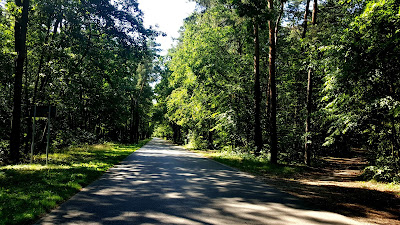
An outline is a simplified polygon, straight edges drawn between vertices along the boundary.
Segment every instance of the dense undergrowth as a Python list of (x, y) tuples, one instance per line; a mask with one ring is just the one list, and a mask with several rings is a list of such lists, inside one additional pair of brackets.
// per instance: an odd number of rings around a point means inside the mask
[(82, 188), (94, 181), (110, 168), (147, 143), (149, 139), (140, 142), (134, 145), (124, 145), (108, 143), (99, 145), (83, 145), (63, 149), (49, 155), (49, 166), (45, 165), (45, 155), (39, 155), (35, 157), (33, 164), (27, 164), (13, 165), (0, 167), (0, 224), (29, 224), (35, 221), (40, 216), (54, 208), (59, 204), (68, 199)]
[[(257, 157), (250, 153), (221, 150), (195, 150), (191, 150), (199, 153), (208, 158), (224, 164), (255, 175), (273, 177), (288, 178), (303, 177), (304, 175), (324, 166), (317, 163), (312, 167), (308, 167), (300, 164), (297, 165), (293, 164), (271, 164), (267, 156)], [(380, 170), (373, 166), (369, 166), (364, 169), (362, 174), (354, 178), (354, 181), (362, 183), (369, 183), (375, 186), (387, 187), (386, 189), (400, 188), (400, 181), (393, 179), (393, 175), (389, 174), (390, 170), (389, 171)]]

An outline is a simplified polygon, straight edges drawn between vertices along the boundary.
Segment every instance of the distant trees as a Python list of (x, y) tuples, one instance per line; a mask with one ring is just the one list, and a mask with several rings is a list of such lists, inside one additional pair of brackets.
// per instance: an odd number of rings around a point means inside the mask
[[(185, 29), (177, 48), (171, 51), (170, 58), (166, 66), (172, 72), (163, 79), (168, 80), (168, 85), (162, 82), (163, 88), (171, 88), (170, 94), (166, 97), (165, 102), (158, 102), (166, 105), (166, 117), (170, 123), (172, 130), (176, 131), (178, 125), (181, 135), (173, 135), (177, 137), (188, 138), (193, 146), (201, 148), (219, 148), (226, 145), (235, 146), (240, 146), (251, 139), (254, 140), (254, 126), (249, 126), (248, 121), (254, 121), (254, 106), (247, 107), (246, 113), (240, 111), (250, 102), (254, 102), (254, 97), (251, 93), (254, 86), (251, 77), (254, 77), (253, 57), (254, 49), (251, 38), (245, 27), (251, 24), (251, 20), (243, 19), (229, 9), (221, 5), (215, 5), (204, 13), (195, 14), (186, 20)], [(250, 51), (251, 55), (245, 55)]]
[[(89, 0), (81, 1), (55, 1), (51, 0), (33, 1), (24, 1), (8, 2), (5, 9), (1, 9), (0, 26), (1, 49), (0, 76), (0, 104), (1, 114), (0, 131), (10, 130), (11, 109), (13, 109), (12, 133), (1, 131), (0, 161), (19, 162), (20, 155), (29, 149), (32, 135), (32, 105), (57, 105), (57, 119), (52, 127), (54, 131), (52, 140), (54, 146), (60, 147), (76, 143), (110, 140), (136, 142), (140, 139), (151, 135), (152, 131), (150, 122), (153, 94), (149, 83), (155, 80), (153, 62), (156, 55), (152, 40), (158, 33), (143, 27), (142, 17), (137, 2), (133, 0), (120, 2), (106, 0), (96, 1)], [(38, 120), (37, 140), (41, 140), (47, 128), (43, 120)], [(11, 80), (10, 69), (12, 65), (13, 52), (12, 47), (16, 48), (15, 81)], [(15, 31), (11, 28), (15, 20)], [(15, 45), (10, 41), (15, 37)], [(11, 98), (10, 91), (15, 93)], [(42, 149), (39, 142), (38, 150)]]
[[(399, 74), (398, 60), (399, 56), (398, 4), (395, 0), (350, 1), (267, 1), (268, 5), (257, 1), (232, 1), (196, 1), (203, 7), (187, 19), (178, 44), (171, 52), (166, 63), (168, 70), (157, 89), (161, 100), (156, 106), (164, 110), (168, 123), (158, 127), (166, 135), (173, 130), (180, 132), (180, 136), (198, 148), (215, 147), (249, 151), (255, 154), (269, 152), (272, 162), (297, 162), (311, 165), (313, 157), (325, 154), (344, 154), (354, 147), (368, 149), (371, 153), (371, 165), (386, 169), (394, 177), (399, 170), (399, 146), (398, 139), (399, 129), (397, 97)], [(259, 107), (257, 97), (257, 88), (258, 78), (261, 92)], [(260, 132), (258, 128), (257, 111), (260, 106)], [(256, 136), (263, 137), (261, 150)], [(180, 129), (173, 129), (177, 125)]]

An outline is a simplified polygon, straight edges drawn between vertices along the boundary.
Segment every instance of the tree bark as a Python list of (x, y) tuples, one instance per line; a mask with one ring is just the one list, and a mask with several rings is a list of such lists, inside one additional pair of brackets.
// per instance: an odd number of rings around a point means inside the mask
[(135, 117), (133, 118), (134, 120), (134, 143), (136, 144), (138, 143), (140, 138), (139, 137), (139, 130), (140, 120), (138, 107), (138, 103), (136, 101), (135, 108)]
[(307, 108), (306, 117), (306, 121), (305, 134), (306, 132), (305, 141), (305, 146), (304, 163), (309, 166), (311, 163), (311, 145), (310, 141), (309, 132), (311, 131), (310, 127), (311, 123), (310, 125), (312, 106), (312, 71), (311, 66), (308, 71), (308, 75), (307, 92), (307, 103), (306, 110)]
[(306, 6), (304, 16), (303, 29), (302, 38), (305, 38), (306, 36), (307, 29), (308, 25), (308, 16), (309, 10), (310, 0), (307, 0), (306, 2)]
[[(285, 2), (283, 1), (282, 0), (281, 5), (280, 12), (275, 24), (275, 46), (277, 45), (278, 41), (278, 37), (279, 25), (283, 14), (284, 6)], [(270, 118), (270, 107), (271, 109), (270, 102), (270, 84), (268, 79), (267, 89), (266, 104), (267, 108), (266, 112), (267, 118)]]
[(256, 149), (254, 155), (259, 156), (262, 149), (262, 135), (261, 131), (260, 112), (261, 95), (260, 86), (260, 77), (259, 64), (260, 60), (259, 45), (259, 28), (256, 19), (254, 19), (254, 80), (254, 90), (255, 106), (255, 110), (254, 114), (255, 122), (254, 137)]
[(317, 20), (318, 6), (318, 0), (314, 0), (313, 10), (312, 17), (312, 24), (315, 25), (317, 24)]
[[(307, 94), (306, 111), (307, 109), (306, 116), (306, 123), (305, 134), (306, 132), (305, 140), (304, 161), (305, 164), (309, 166), (311, 165), (311, 150), (312, 146), (310, 142), (311, 121), (312, 105), (312, 91), (313, 93), (312, 78), (313, 72), (311, 67), (310, 66), (308, 70), (307, 89)], [(314, 0), (313, 10), (312, 15), (312, 25), (316, 25), (317, 16), (318, 4), (317, 0)], [(308, 7), (306, 10), (305, 16), (305, 20), (307, 19), (306, 16), (308, 12)], [(306, 30), (305, 28), (304, 33), (304, 37), (305, 39)], [(307, 2), (307, 4), (309, 4), (309, 0)]]
[(26, 54), (26, 39), (28, 20), (29, 0), (25, 0), (22, 2), (17, 0), (16, 3), (17, 6), (22, 6), (22, 13), (20, 17), (16, 18), (15, 25), (15, 49), (17, 56), (15, 62), (15, 76), (14, 87), (13, 104), (12, 121), (12, 125), (10, 139), (10, 161), (14, 163), (18, 162), (20, 158), (20, 147), (21, 141), (20, 137), (21, 129), (21, 113), (22, 91), (22, 79), (24, 71), (24, 62)]
[[(277, 156), (278, 152), (277, 141), (276, 113), (277, 108), (276, 95), (275, 67), (276, 54), (275, 35), (274, 21), (270, 20), (268, 21), (269, 29), (269, 85), (270, 107), (270, 121), (271, 131), (270, 129), (271, 135), (271, 151), (270, 149), (271, 156), (270, 160), (272, 164), (277, 164)], [(274, 9), (273, 0), (268, 0), (268, 7), (272, 12)]]
[(140, 138), (139, 135), (139, 129), (140, 121), (138, 103), (138, 97), (136, 97), (135, 99), (134, 94), (132, 94), (131, 99), (131, 115), (130, 134), (130, 141), (133, 143), (137, 144)]
[(29, 61), (28, 63), (28, 59), (26, 56), (25, 67), (25, 91), (24, 89), (25, 95), (25, 100), (24, 98), (25, 104), (25, 114), (24, 119), (25, 117), (26, 131), (27, 135), (25, 136), (24, 141), (24, 154), (28, 154), (29, 153), (31, 149), (31, 145), (30, 145), (32, 138), (32, 126), (33, 108), (31, 107), (31, 103), (29, 97), (29, 92), (28, 88), (29, 84), (28, 85), (29, 80), (28, 79), (29, 75), (28, 71), (28, 67)]

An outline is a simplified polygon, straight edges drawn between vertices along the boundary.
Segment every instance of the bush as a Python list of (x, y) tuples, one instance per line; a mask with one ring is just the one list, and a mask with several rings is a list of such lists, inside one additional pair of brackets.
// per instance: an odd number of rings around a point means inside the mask
[(7, 162), (7, 157), (9, 149), (9, 141), (1, 140), (0, 141), (0, 165), (5, 163), (6, 160)]
[(62, 148), (74, 145), (81, 144), (93, 144), (98, 142), (97, 136), (94, 134), (90, 132), (78, 128), (74, 130), (70, 130), (60, 131), (56, 133), (56, 137), (53, 142), (53, 147), (56, 148)]
[(369, 166), (364, 169), (364, 173), (362, 174), (362, 178), (366, 180), (375, 180), (381, 182), (392, 182), (399, 183), (400, 179), (400, 173), (397, 173), (392, 169), (387, 166), (380, 167), (374, 166)]

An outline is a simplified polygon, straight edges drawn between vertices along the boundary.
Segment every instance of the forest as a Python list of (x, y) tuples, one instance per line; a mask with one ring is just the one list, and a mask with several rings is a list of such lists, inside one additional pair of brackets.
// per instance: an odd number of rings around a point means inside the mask
[[(23, 162), (34, 147), (34, 154), (43, 153), (46, 146), (46, 135), (48, 128), (46, 117), (34, 117), (34, 106), (56, 106), (56, 119), (51, 120), (51, 148), (59, 148), (84, 143), (90, 144), (111, 141), (136, 143), (141, 139), (151, 136), (152, 131), (150, 123), (153, 93), (149, 83), (155, 79), (153, 62), (156, 56), (156, 48), (153, 39), (160, 33), (143, 26), (142, 14), (136, 1), (120, 1), (98, 0), (81, 1), (69, 0), (19, 0), (9, 1), (1, 8), (0, 23), (0, 162), (4, 164)], [(33, 121), (36, 127), (35, 138), (32, 131)], [(37, 145), (31, 147), (33, 137)]]
[[(388, 182), (400, 182), (400, 1), (394, 0), (194, 0), (198, 5), (196, 11), (185, 20), (175, 47), (171, 48), (166, 56), (159, 56), (155, 38), (163, 32), (143, 26), (143, 15), (136, 0), (9, 0), (0, 10), (0, 165), (14, 164), (27, 161), (32, 147), (36, 154), (44, 152), (48, 127), (47, 118), (34, 118), (34, 106), (56, 106), (56, 117), (51, 124), (51, 147), (58, 148), (84, 143), (101, 143), (106, 142), (135, 143), (151, 136), (163, 137), (195, 149), (215, 149), (234, 152), (246, 152), (258, 157), (268, 158), (272, 164), (291, 164), (312, 166), (320, 155), (347, 155), (355, 149), (367, 152), (369, 166), (364, 170), (369, 179)], [(33, 123), (36, 127), (36, 136), (32, 133)], [(32, 146), (32, 139), (36, 140), (36, 145)]]
[(289, 1), (197, 0), (198, 10), (185, 20), (177, 46), (169, 51), (164, 63), (164, 71), (160, 74), (161, 78), (155, 89), (157, 101), (155, 108), (155, 134), (198, 149), (222, 149), (227, 151), (251, 153), (256, 156), (267, 157), (271, 163), (313, 165), (314, 160), (325, 155), (347, 156), (356, 148), (367, 153), (369, 165), (365, 170), (365, 175), (370, 179), (391, 182), (400, 182), (399, 130), (400, 126), (400, 91), (399, 87), (400, 69), (400, 2), (393, 0)]

